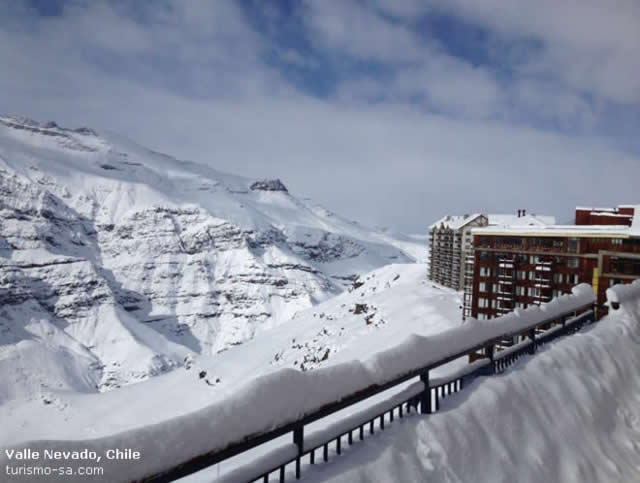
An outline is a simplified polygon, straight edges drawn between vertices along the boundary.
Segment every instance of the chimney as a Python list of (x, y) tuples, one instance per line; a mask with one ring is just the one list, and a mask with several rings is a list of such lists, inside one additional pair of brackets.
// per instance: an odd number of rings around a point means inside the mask
[(522, 211), (522, 216), (523, 218), (526, 214), (526, 210), (524, 208)]
[(521, 215), (521, 211), (519, 208), (517, 211), (517, 217), (519, 218)]

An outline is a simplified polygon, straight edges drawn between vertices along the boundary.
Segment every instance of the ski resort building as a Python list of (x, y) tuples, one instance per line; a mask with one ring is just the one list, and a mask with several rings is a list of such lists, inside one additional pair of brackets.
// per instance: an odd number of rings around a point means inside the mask
[(519, 225), (532, 226), (543, 226), (556, 223), (554, 217), (529, 214), (524, 210), (517, 210), (517, 215), (505, 215), (493, 214), (487, 215), (479, 214), (456, 216), (446, 216), (429, 226), (429, 239), (430, 243), (429, 254), (429, 279), (442, 285), (458, 290), (463, 290), (465, 286), (465, 266), (467, 257), (473, 255), (473, 239), (471, 230), (478, 227)]
[(576, 207), (575, 220), (575, 225), (620, 225), (631, 226), (634, 215), (634, 205), (622, 205), (615, 208), (598, 208)]
[(464, 270), (466, 255), (473, 249), (471, 228), (487, 226), (489, 220), (485, 215), (474, 214), (459, 216), (446, 216), (436, 222), (429, 227), (429, 239), (430, 243), (429, 254), (429, 279), (445, 286), (461, 290), (464, 283)]
[[(491, 319), (516, 309), (540, 304), (565, 293), (570, 293), (572, 287), (583, 282), (591, 283), (597, 296), (598, 305), (606, 301), (606, 289), (614, 284), (627, 283), (640, 278), (640, 207), (623, 206), (609, 210), (585, 208), (576, 208), (576, 225), (565, 225), (493, 227), (478, 228), (473, 230), (473, 254), (468, 260), (465, 271), (465, 289), (463, 319), (470, 316), (480, 319)], [(620, 224), (610, 224), (612, 219), (619, 220)], [(638, 216), (633, 216), (637, 208)]]

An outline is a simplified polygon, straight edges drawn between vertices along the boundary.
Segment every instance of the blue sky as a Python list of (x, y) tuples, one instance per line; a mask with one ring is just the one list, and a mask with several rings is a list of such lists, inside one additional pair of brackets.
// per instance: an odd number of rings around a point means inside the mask
[(0, 7), (0, 112), (119, 132), (155, 149), (251, 177), (279, 177), (299, 196), (310, 196), (335, 211), (367, 223), (418, 233), (442, 214), (482, 211), (512, 212), (521, 207), (569, 220), (574, 206), (636, 203), (640, 172), (640, 6), (636, 0), (541, 0), (537, 1), (409, 0), (195, 1), (161, 0), (147, 3), (123, 0), (70, 1), (32, 0), (28, 2), (4, 2)]

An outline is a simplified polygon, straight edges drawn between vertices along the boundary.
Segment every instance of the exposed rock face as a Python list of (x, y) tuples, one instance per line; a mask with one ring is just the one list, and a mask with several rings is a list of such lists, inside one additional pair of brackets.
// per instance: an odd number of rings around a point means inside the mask
[(365, 247), (353, 240), (338, 234), (324, 232), (314, 240), (310, 239), (292, 242), (292, 250), (296, 253), (308, 259), (319, 262), (328, 262), (357, 257), (365, 251)]
[(250, 185), (250, 189), (254, 191), (277, 191), (288, 192), (285, 186), (278, 178), (273, 180), (267, 180), (257, 181)]
[[(411, 260), (376, 234), (291, 197), (279, 179), (254, 182), (149, 151), (123, 139), (107, 139), (86, 128), (72, 130), (17, 118), (0, 118), (0, 348), (8, 346), (16, 368), (27, 345), (30, 356), (45, 360), (50, 370), (45, 377), (32, 375), (26, 384), (65, 387), (75, 384), (85, 391), (110, 389), (180, 366), (193, 353), (213, 353), (250, 339), (256, 330), (288, 320), (293, 314), (343, 290), (340, 281), (352, 280), (358, 273), (392, 261)], [(81, 383), (72, 383), (77, 373), (83, 375)]]

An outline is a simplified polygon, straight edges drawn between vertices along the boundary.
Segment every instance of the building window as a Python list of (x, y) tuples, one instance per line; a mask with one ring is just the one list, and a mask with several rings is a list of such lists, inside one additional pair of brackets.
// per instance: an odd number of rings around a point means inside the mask
[(534, 281), (536, 277), (536, 275), (534, 271), (530, 271), (529, 274), (529, 279), (530, 281)]
[(496, 299), (492, 299), (491, 302), (491, 308), (496, 309), (497, 307), (497, 301)]
[(556, 283), (563, 283), (563, 274), (561, 273), (554, 273), (553, 276), (553, 282)]
[(557, 298), (560, 294), (558, 290), (557, 289), (553, 289), (555, 290), (552, 290), (552, 298)]
[(495, 293), (498, 291), (498, 284), (494, 284), (496, 283), (492, 284), (492, 292)]
[(576, 268), (579, 266), (579, 262), (578, 258), (572, 257), (573, 258), (569, 258), (567, 262), (567, 266), (570, 268)]
[(569, 239), (568, 237), (567, 251), (573, 253), (578, 253), (579, 251), (579, 239), (574, 237), (570, 237)]
[(527, 272), (525, 271), (518, 271), (517, 274), (517, 279), (520, 280), (526, 280), (527, 274)]
[(524, 296), (525, 294), (525, 287), (521, 286), (517, 286), (516, 289), (516, 294), (519, 296)]
[(478, 301), (478, 307), (481, 308), (487, 308), (488, 306), (488, 299), (484, 298), (479, 298)]
[(486, 292), (487, 290), (487, 284), (484, 282), (480, 282), (479, 285), (479, 291), (482, 292)]
[(524, 307), (523, 303), (519, 302), (516, 302), (516, 308), (522, 309)]
[(490, 275), (490, 268), (488, 267), (480, 267), (480, 276), (483, 277), (489, 277)]
[(610, 272), (618, 274), (631, 275), (640, 275), (640, 259), (634, 259), (618, 257), (610, 257)]
[(527, 294), (530, 298), (531, 297), (535, 296), (535, 288), (533, 287), (528, 287), (527, 290)]

